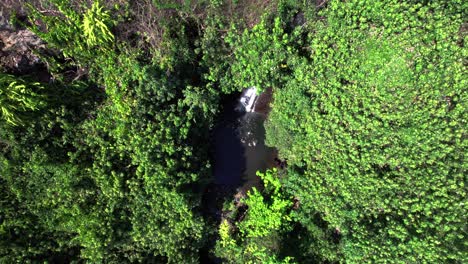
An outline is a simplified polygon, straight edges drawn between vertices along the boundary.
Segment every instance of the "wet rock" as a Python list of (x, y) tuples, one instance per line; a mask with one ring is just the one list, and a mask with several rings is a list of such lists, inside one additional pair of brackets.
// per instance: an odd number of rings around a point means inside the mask
[(305, 24), (306, 22), (306, 20), (303, 12), (300, 12), (296, 14), (293, 18), (292, 23), (293, 27), (301, 26)]
[(267, 88), (261, 93), (256, 101), (254, 111), (258, 113), (260, 113), (267, 116), (271, 109), (270, 104), (273, 98), (273, 92), (272, 88)]
[(4, 30), (0, 30), (0, 40), (2, 43), (2, 51), (9, 52), (7, 51), (16, 52), (20, 52), (25, 53), (31, 50), (31, 48), (45, 48), (43, 41), (32, 32), (26, 29), (15, 31), (6, 29)]
[(32, 32), (26, 29), (18, 29), (14, 30), (11, 26), (0, 27), (0, 69), (4, 72), (16, 75), (28, 75), (41, 82), (49, 82), (51, 77), (45, 65), (37, 54), (40, 53), (47, 53), (45, 43), (36, 35)]
[(40, 81), (43, 79), (47, 82), (47, 69), (37, 54), (45, 50), (45, 43), (37, 36), (29, 30), (20, 26), (10, 24), (10, 19), (13, 14), (15, 16), (17, 21), (27, 22), (27, 17), (21, 3), (17, 1), (5, 0), (0, 6), (0, 69), (4, 72), (17, 75), (36, 75)]
[(32, 51), (45, 48), (44, 43), (32, 32), (26, 29), (15, 31), (8, 29), (0, 30), (0, 66), (4, 71), (16, 74), (26, 74), (40, 70), (37, 68), (44, 68), (38, 56)]

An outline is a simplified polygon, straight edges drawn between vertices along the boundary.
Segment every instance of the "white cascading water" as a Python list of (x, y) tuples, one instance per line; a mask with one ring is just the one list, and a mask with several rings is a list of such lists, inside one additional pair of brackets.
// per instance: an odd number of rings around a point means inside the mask
[(235, 187), (244, 194), (253, 186), (260, 186), (261, 182), (256, 174), (257, 171), (264, 171), (268, 168), (274, 166), (275, 149), (265, 145), (265, 129), (263, 125), (266, 118), (265, 113), (255, 111), (260, 109), (255, 109), (262, 103), (262, 97), (256, 92), (258, 91), (254, 86), (243, 90), (239, 98), (233, 102), (236, 106), (228, 105), (236, 109), (226, 109), (223, 113), (223, 122), (218, 125), (214, 132), (215, 137), (214, 164), (214, 176), (216, 184)]
[(246, 112), (253, 112), (255, 108), (255, 103), (258, 97), (257, 90), (255, 87), (249, 87), (251, 88), (244, 89), (241, 96), (240, 101), (240, 103), (243, 107)]

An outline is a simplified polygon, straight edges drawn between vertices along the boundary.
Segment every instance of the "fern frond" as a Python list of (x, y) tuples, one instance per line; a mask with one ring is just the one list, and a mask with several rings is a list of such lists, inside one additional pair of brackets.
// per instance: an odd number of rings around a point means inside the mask
[(108, 12), (104, 10), (99, 1), (95, 1), (92, 5), (90, 9), (87, 10), (83, 17), (83, 21), (81, 25), (85, 38), (86, 42), (89, 47), (99, 45), (104, 45), (109, 43), (114, 40), (114, 36), (107, 26), (110, 20), (110, 16)]
[(22, 124), (24, 119), (24, 113), (37, 110), (44, 104), (44, 97), (36, 92), (43, 88), (39, 82), (28, 82), (18, 77), (9, 74), (1, 73), (0, 76), (0, 120), (5, 121), (9, 124), (15, 126)]

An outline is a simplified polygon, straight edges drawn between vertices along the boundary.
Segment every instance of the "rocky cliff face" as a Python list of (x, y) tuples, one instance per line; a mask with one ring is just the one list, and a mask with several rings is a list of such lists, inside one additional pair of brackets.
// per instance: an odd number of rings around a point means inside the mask
[(42, 68), (43, 66), (38, 56), (33, 51), (44, 48), (44, 44), (40, 39), (30, 31), (25, 29), (15, 30), (3, 28), (4, 29), (0, 29), (0, 66), (3, 71), (15, 74), (28, 74), (32, 72), (36, 72), (38, 68)]
[[(28, 29), (10, 24), (10, 17), (13, 9), (8, 9), (8, 12), (5, 12), (8, 3), (0, 3), (0, 71), (16, 75), (33, 75), (40, 81), (47, 82), (49, 78), (44, 64), (40, 59), (37, 52), (45, 50), (45, 44), (41, 39)], [(17, 16), (20, 20), (24, 16), (17, 12)]]

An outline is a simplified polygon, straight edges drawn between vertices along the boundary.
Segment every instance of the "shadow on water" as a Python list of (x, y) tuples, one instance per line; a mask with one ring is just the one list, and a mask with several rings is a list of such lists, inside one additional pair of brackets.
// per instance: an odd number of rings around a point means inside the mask
[(218, 225), (220, 220), (223, 202), (233, 196), (236, 190), (241, 184), (241, 175), (245, 168), (244, 153), (244, 148), (241, 142), (237, 129), (239, 125), (239, 119), (243, 116), (244, 112), (238, 107), (238, 101), (241, 93), (237, 93), (228, 96), (221, 102), (222, 110), (216, 125), (212, 132), (213, 146), (212, 150), (213, 172), (212, 182), (207, 187), (203, 196), (203, 208), (204, 214), (213, 224)]
[[(260, 96), (258, 100), (259, 110), (254, 112), (245, 112), (244, 108), (239, 104), (241, 94), (236, 94), (228, 97), (223, 103), (223, 109), (217, 124), (212, 133), (214, 143), (212, 152), (214, 164), (213, 171), (213, 181), (207, 188), (203, 196), (203, 208), (205, 217), (211, 226), (218, 226), (222, 218), (222, 209), (225, 202), (245, 196), (252, 187), (263, 188), (259, 177), (255, 175), (258, 170), (263, 171), (274, 166), (277, 153), (275, 148), (269, 147), (265, 145), (265, 129), (263, 124), (266, 118), (268, 110), (266, 106), (271, 98), (271, 92), (266, 96)], [(203, 263), (222, 263), (219, 259), (209, 256), (209, 249), (214, 247), (215, 238), (210, 240), (207, 247), (201, 255)]]
[(264, 122), (266, 117), (263, 113), (253, 112), (251, 113), (246, 113), (241, 119), (241, 124), (239, 127), (239, 133), (241, 137), (241, 142), (244, 148), (243, 157), (244, 164), (244, 169), (242, 173), (241, 184), (240, 188), (238, 189), (238, 193), (243, 196), (253, 187), (262, 188), (262, 184), (260, 179), (256, 174), (257, 171), (264, 171), (274, 166), (274, 160), (277, 154), (276, 149), (265, 145), (265, 133)]
[(214, 129), (214, 170), (213, 172), (215, 185), (223, 185), (233, 187), (237, 187), (241, 184), (241, 180), (240, 176), (245, 168), (244, 154), (245, 150), (240, 137), (238, 129), (239, 125), (239, 118), (235, 116), (240, 114), (234, 113), (230, 113), (228, 117)]

